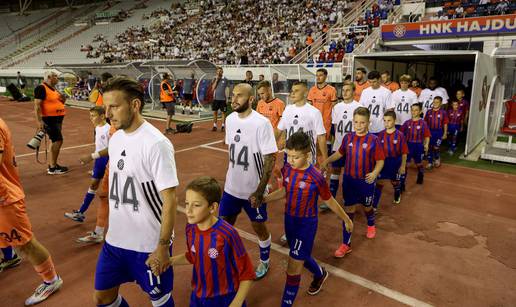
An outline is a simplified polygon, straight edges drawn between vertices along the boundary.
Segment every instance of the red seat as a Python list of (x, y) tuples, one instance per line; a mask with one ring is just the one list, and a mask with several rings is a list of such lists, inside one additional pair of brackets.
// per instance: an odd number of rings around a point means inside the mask
[(512, 134), (516, 134), (516, 97), (513, 97), (513, 99), (509, 101), (506, 101), (505, 105), (506, 109), (504, 121), (504, 124), (501, 130), (503, 133)]

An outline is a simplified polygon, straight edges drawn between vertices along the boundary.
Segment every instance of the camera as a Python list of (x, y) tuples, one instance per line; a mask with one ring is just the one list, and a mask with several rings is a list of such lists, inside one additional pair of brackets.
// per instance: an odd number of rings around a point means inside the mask
[(45, 131), (43, 130), (39, 130), (31, 140), (27, 143), (27, 147), (32, 148), (30, 149), (35, 149), (39, 148), (42, 140), (45, 135)]

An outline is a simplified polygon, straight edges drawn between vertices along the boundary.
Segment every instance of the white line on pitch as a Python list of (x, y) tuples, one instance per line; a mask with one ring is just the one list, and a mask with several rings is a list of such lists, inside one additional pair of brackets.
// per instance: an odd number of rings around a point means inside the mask
[[(85, 144), (81, 145), (66, 147), (61, 149), (61, 151), (73, 149), (87, 147), (95, 145), (94, 143), (88, 143), (90, 144)], [(36, 154), (35, 150), (34, 152), (25, 154), (17, 155), (16, 158), (19, 158), (29, 156), (36, 155)]]
[(227, 149), (214, 147), (207, 145), (202, 145), (199, 147), (204, 148), (218, 151), (225, 152), (227, 153), (228, 151)]
[(217, 144), (223, 142), (223, 140), (219, 140), (217, 141), (216, 141), (204, 144), (194, 146), (187, 148), (181, 149), (174, 152), (177, 153), (178, 153), (187, 151), (203, 147), (207, 146), (205, 147), (213, 148), (208, 146), (211, 145)]
[[(326, 268), (330, 273), (336, 276), (358, 285), (376, 292), (399, 302), (409, 306), (426, 307), (432, 307), (432, 305), (386, 287), (378, 283), (366, 279), (360, 276), (351, 273), (326, 263), (320, 261), (318, 262)], [(241, 229), (236, 228), (238, 231), (241, 237), (253, 242), (258, 242), (258, 237)], [(271, 243), (271, 249), (284, 255), (288, 256), (290, 250), (275, 243)], [(177, 206), (177, 210), (182, 213), (185, 213), (185, 208), (181, 206)]]

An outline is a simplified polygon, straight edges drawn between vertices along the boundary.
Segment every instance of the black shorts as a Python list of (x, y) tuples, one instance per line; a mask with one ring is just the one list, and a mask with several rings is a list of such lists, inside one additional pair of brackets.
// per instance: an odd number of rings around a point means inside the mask
[(224, 113), (227, 111), (227, 105), (225, 100), (214, 100), (212, 103), (212, 111), (217, 111), (219, 110)]
[(63, 140), (62, 131), (61, 133), (62, 128), (62, 124), (64, 117), (65, 116), (48, 116), (46, 117), (42, 117), (42, 119), (44, 123), (44, 128), (49, 137), (52, 142), (62, 141)]
[(191, 101), (193, 97), (193, 94), (189, 94), (185, 93), (183, 95), (184, 100)]
[(167, 112), (167, 115), (171, 116), (175, 115), (175, 102), (161, 102), (164, 109), (165, 108)]

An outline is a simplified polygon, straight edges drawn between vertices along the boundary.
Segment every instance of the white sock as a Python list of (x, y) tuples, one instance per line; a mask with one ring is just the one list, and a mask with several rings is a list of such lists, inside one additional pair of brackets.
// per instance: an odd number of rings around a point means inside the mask
[(331, 174), (330, 176), (330, 180), (339, 180), (340, 176), (336, 174)]

